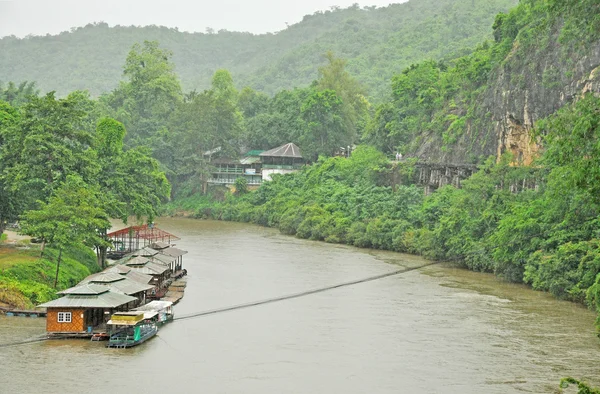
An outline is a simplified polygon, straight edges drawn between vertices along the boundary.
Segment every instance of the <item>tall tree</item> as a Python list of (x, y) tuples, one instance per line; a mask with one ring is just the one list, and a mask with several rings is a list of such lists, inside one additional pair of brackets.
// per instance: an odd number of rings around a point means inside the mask
[(244, 121), (242, 113), (238, 108), (238, 93), (234, 86), (231, 76), (226, 70), (219, 70), (214, 74), (211, 89), (198, 94), (191, 95), (186, 101), (179, 106), (176, 115), (172, 117), (171, 127), (174, 131), (174, 144), (177, 155), (172, 158), (171, 174), (181, 186), (186, 183), (200, 185), (208, 174), (210, 164), (213, 154), (224, 155), (228, 157), (238, 157), (244, 129)]
[(2, 160), (4, 168), (3, 179), (10, 192), (15, 193), (24, 209), (32, 209), (38, 200), (46, 201), (52, 193), (57, 183), (65, 181), (68, 175), (77, 174), (85, 181), (91, 183), (97, 171), (95, 151), (91, 148), (92, 134), (84, 129), (88, 115), (81, 106), (82, 96), (74, 93), (63, 99), (56, 99), (53, 92), (43, 97), (32, 97), (30, 101), (23, 106), (18, 126), (6, 128), (3, 132)]
[(0, 99), (9, 103), (14, 106), (19, 106), (27, 102), (31, 96), (38, 96), (40, 92), (37, 88), (36, 83), (32, 81), (32, 82), (25, 81), (20, 83), (18, 85), (11, 81), (7, 85), (4, 89), (0, 83)]
[(6, 154), (4, 147), (4, 135), (12, 132), (12, 128), (17, 127), (19, 115), (16, 109), (6, 102), (0, 100), (0, 234), (1, 236), (8, 222), (17, 218), (18, 214), (18, 200), (13, 193), (8, 188), (4, 179), (4, 172), (7, 162), (4, 157)]
[(303, 151), (303, 156), (311, 160), (316, 160), (319, 155), (331, 156), (338, 147), (344, 147), (353, 143), (353, 137), (350, 130), (345, 127), (343, 119), (343, 103), (333, 90), (326, 90), (324, 91), (316, 91), (306, 99), (302, 107), (302, 115), (307, 124), (307, 129), (301, 138), (301, 144)]
[(368, 116), (369, 103), (366, 97), (366, 91), (358, 81), (350, 75), (346, 68), (347, 61), (336, 57), (331, 51), (326, 54), (327, 64), (323, 67), (319, 68), (319, 78), (316, 85), (319, 90), (330, 90), (335, 91), (342, 103), (342, 118), (345, 126), (354, 140), (356, 140), (359, 130), (362, 130), (367, 120)]
[(56, 273), (54, 281), (54, 288), (57, 284), (63, 251), (70, 245), (78, 243), (84, 243), (90, 246), (98, 244), (101, 240), (96, 229), (108, 228), (110, 224), (101, 203), (99, 188), (84, 182), (80, 176), (70, 175), (57, 188), (47, 202), (39, 201), (38, 209), (25, 212), (21, 225), (21, 233), (40, 238), (45, 242), (58, 250)]
[[(157, 214), (161, 203), (169, 198), (170, 192), (170, 186), (165, 176), (164, 172), (160, 171), (158, 161), (152, 158), (147, 148), (140, 147), (124, 151), (124, 138), (127, 133), (123, 124), (111, 118), (104, 118), (99, 121), (96, 131), (94, 146), (98, 154), (99, 171), (96, 180), (98, 185), (103, 192), (99, 201), (107, 216), (127, 222), (130, 216), (134, 216), (139, 219), (145, 218), (150, 223)], [(98, 227), (99, 234), (96, 245), (99, 266), (104, 268), (106, 260), (106, 252), (109, 245), (106, 235), (109, 225), (105, 227)]]
[(123, 74), (126, 79), (111, 95), (104, 98), (114, 112), (114, 116), (124, 123), (129, 132), (127, 139), (130, 146), (144, 144), (152, 146), (156, 139), (160, 138), (159, 133), (165, 130), (168, 120), (183, 96), (180, 83), (173, 63), (171, 62), (172, 52), (165, 49), (161, 49), (157, 41), (144, 41), (143, 45), (135, 44), (127, 56)]

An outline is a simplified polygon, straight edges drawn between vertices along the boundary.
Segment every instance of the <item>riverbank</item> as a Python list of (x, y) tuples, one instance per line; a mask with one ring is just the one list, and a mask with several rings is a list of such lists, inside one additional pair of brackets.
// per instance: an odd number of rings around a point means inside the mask
[(165, 213), (173, 215), (183, 212), (195, 218), (245, 222), (276, 228), (284, 234), (306, 239), (419, 255), (432, 260), (452, 262), (470, 270), (492, 273), (509, 282), (524, 283), (536, 290), (548, 292), (557, 298), (582, 304), (600, 313), (600, 245), (596, 238), (600, 225), (597, 219), (600, 209), (587, 191), (567, 186), (568, 179), (557, 174), (541, 174), (537, 189), (524, 188), (535, 169), (511, 166), (508, 159), (498, 163), (491, 159), (458, 188), (448, 185), (427, 196), (415, 185), (392, 184), (390, 170), (410, 174), (410, 168), (389, 168), (386, 158), (374, 149), (361, 147), (349, 158), (327, 158), (297, 173), (275, 178), (255, 191), (243, 194), (228, 194), (221, 201), (204, 195), (177, 199), (166, 206)]
[(44, 256), (40, 258), (40, 245), (31, 243), (29, 237), (24, 237), (7, 230), (5, 240), (0, 243), (0, 307), (23, 309), (31, 309), (39, 304), (56, 298), (56, 291), (65, 289), (74, 285), (90, 274), (98, 271), (95, 257), (92, 251), (82, 246), (69, 248), (64, 252), (59, 273), (57, 288), (54, 289), (53, 284), (56, 271), (56, 260), (58, 252), (49, 247), (45, 249)]

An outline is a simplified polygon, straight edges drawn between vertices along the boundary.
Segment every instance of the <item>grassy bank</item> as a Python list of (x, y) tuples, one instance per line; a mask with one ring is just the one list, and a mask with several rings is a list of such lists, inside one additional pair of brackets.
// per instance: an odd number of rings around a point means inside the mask
[(82, 246), (73, 247), (63, 252), (62, 260), (56, 290), (53, 287), (56, 270), (56, 259), (59, 253), (51, 248), (46, 248), (44, 256), (40, 257), (39, 245), (31, 244), (27, 240), (23, 240), (10, 244), (6, 242), (0, 243), (0, 306), (8, 306), (20, 308), (31, 308), (36, 305), (56, 298), (56, 291), (71, 287), (92, 273), (98, 271), (95, 256), (91, 250)]

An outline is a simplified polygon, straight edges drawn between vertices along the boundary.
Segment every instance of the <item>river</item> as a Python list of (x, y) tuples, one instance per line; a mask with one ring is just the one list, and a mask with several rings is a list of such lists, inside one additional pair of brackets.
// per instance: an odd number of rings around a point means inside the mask
[[(243, 393), (255, 394), (275, 393), (554, 393), (561, 377), (572, 376), (600, 386), (600, 342), (594, 335), (594, 314), (584, 308), (517, 285), (504, 283), (491, 275), (470, 272), (443, 265), (435, 265), (401, 275), (276, 303), (171, 323), (161, 328), (157, 337), (131, 350), (107, 349), (101, 343), (82, 340), (48, 341), (0, 349), (0, 393)], [(175, 308), (176, 316), (308, 290), (427, 263), (418, 257), (301, 240), (279, 234), (276, 230), (244, 224), (184, 219), (160, 219), (156, 225), (181, 237), (176, 246), (189, 251), (183, 262), (189, 273), (185, 298)], [(45, 319), (0, 317), (0, 343), (28, 338), (44, 332)]]

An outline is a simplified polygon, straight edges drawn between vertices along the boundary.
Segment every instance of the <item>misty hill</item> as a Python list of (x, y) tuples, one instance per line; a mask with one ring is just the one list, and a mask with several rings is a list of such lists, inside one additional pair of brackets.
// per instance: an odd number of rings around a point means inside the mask
[(221, 67), (230, 70), (238, 86), (249, 85), (258, 90), (270, 93), (286, 88), (309, 84), (317, 75), (317, 67), (325, 62), (323, 53), (332, 50), (339, 56), (349, 60), (348, 70), (368, 87), (371, 95), (380, 97), (389, 90), (389, 78), (411, 64), (428, 58), (440, 59), (468, 53), (472, 47), (491, 35), (494, 16), (516, 4), (518, 0), (412, 0), (407, 3), (392, 5), (382, 8), (358, 6), (308, 15), (301, 21), (276, 34), (255, 35), (248, 33), (223, 31), (213, 34), (180, 32), (176, 29), (153, 26), (142, 27), (122, 26), (111, 27), (103, 23), (95, 23), (53, 36), (37, 36), (25, 38), (7, 37), (0, 39), (0, 82), (35, 80), (42, 91), (56, 90), (60, 95), (78, 89), (87, 89), (95, 95), (112, 90), (121, 78), (123, 63), (133, 43), (156, 39), (161, 45), (173, 51), (178, 73), (185, 89), (206, 89), (209, 85), (212, 74)]

